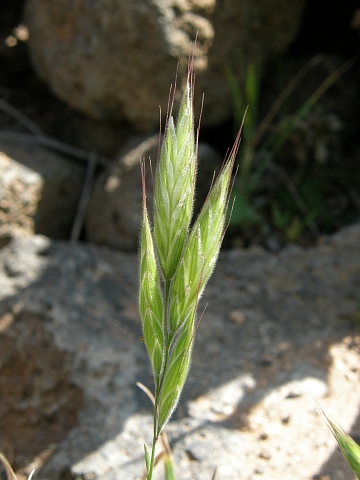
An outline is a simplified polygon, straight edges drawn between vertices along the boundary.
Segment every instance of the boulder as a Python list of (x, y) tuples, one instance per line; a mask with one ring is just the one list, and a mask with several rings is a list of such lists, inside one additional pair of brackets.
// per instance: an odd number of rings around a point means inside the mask
[(264, 62), (283, 53), (295, 37), (301, 21), (305, 0), (253, 0), (217, 2), (212, 0), (110, 0), (86, 1), (52, 0), (27, 0), (25, 21), (29, 29), (29, 45), (33, 64), (40, 77), (47, 82), (54, 93), (74, 108), (92, 117), (105, 120), (126, 119), (139, 130), (150, 130), (157, 127), (159, 107), (165, 112), (169, 88), (174, 81), (176, 66), (180, 62), (178, 80), (181, 85), (185, 80), (191, 41), (197, 37), (195, 56), (196, 85), (199, 92), (197, 103), (199, 108), (203, 91), (206, 99), (203, 118), (203, 124), (213, 125), (227, 118), (232, 112), (232, 102), (230, 90), (225, 77), (225, 67), (231, 67), (238, 78), (243, 74), (240, 61), (243, 53), (248, 53)]
[(81, 193), (84, 174), (84, 167), (71, 161), (63, 156), (35, 145), (16, 144), (11, 142), (0, 141), (0, 236), (5, 237), (14, 233), (25, 235), (31, 235), (35, 233), (43, 234), (53, 238), (69, 238), (72, 225)]
[[(150, 213), (152, 210), (152, 171), (147, 161), (150, 157), (152, 164), (152, 169), (156, 169), (156, 162), (158, 154), (159, 138), (158, 134), (144, 137), (138, 136), (133, 138), (119, 154), (114, 162), (97, 180), (88, 206), (85, 224), (86, 230), (86, 237), (88, 241), (102, 245), (107, 245), (123, 251), (137, 251), (139, 242), (139, 232), (142, 213), (142, 191), (140, 165), (140, 159), (146, 159), (146, 167), (147, 199)], [(221, 158), (213, 148), (206, 143), (200, 143), (198, 149), (198, 160), (200, 167), (198, 171), (197, 186), (197, 193), (195, 205), (195, 212), (199, 211), (207, 195), (215, 171), (220, 169), (222, 162)]]
[[(192, 365), (178, 408), (166, 429), (181, 480), (210, 480), (216, 466), (218, 478), (224, 480), (266, 478), (277, 480), (303, 478), (351, 478), (349, 469), (335, 448), (335, 441), (320, 415), (313, 398), (319, 401), (324, 410), (351, 434), (360, 432), (359, 404), (360, 338), (353, 326), (359, 313), (360, 261), (360, 227), (359, 223), (322, 241), (318, 246), (307, 250), (291, 246), (274, 255), (257, 247), (246, 250), (236, 249), (222, 253), (213, 276), (199, 305), (200, 312), (209, 304), (201, 319), (193, 352)], [(140, 340), (141, 326), (137, 307), (138, 257), (107, 248), (83, 244), (72, 245), (40, 236), (14, 238), (0, 250), (0, 348), (1, 442), (22, 478), (36, 467), (35, 478), (46, 480), (84, 479), (100, 480), (139, 479), (144, 468), (143, 443), (151, 444), (152, 405), (148, 398), (135, 384), (141, 382), (152, 389), (152, 380), (145, 347)], [(155, 478), (163, 478), (160, 466)]]

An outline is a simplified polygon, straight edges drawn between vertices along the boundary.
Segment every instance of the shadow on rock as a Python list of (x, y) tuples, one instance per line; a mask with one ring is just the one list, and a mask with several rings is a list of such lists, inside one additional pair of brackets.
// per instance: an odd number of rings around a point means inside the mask
[[(355, 226), (325, 240), (316, 248), (306, 250), (290, 247), (275, 255), (257, 248), (224, 252), (200, 305), (200, 311), (209, 303), (198, 330), (192, 368), (178, 409), (167, 431), (183, 478), (210, 479), (215, 465), (222, 479), (238, 478), (249, 479), (260, 469), (276, 480), (279, 468), (274, 459), (292, 445), (292, 440), (304, 446), (287, 471), (291, 477), (301, 463), (304, 472), (314, 475), (328, 459), (331, 449), (323, 439), (330, 434), (322, 424), (311, 396), (333, 412), (341, 412), (342, 398), (347, 402), (348, 422), (352, 423), (358, 409), (360, 393), (353, 388), (358, 373), (359, 345), (350, 344), (355, 337), (351, 322), (360, 285), (359, 226)], [(6, 403), (17, 409), (19, 431), (41, 432), (42, 438), (55, 443), (54, 452), (40, 471), (41, 479), (71, 478), (138, 479), (143, 467), (142, 444), (151, 442), (151, 407), (147, 398), (135, 385), (137, 380), (151, 387), (152, 381), (144, 345), (140, 342), (141, 326), (137, 308), (137, 256), (89, 245), (72, 245), (36, 236), (27, 238), (14, 238), (0, 250), (1, 309), (2, 317), (0, 341), (11, 350), (3, 358), (16, 358), (24, 366), (15, 371), (16, 363), (10, 368), (5, 361), (1, 363), (1, 376), (22, 385), (19, 389), (5, 389)], [(31, 436), (16, 439), (5, 429), (1, 439), (12, 445), (18, 467), (25, 468), (31, 457), (38, 458), (47, 450), (47, 444), (32, 442)], [(311, 449), (317, 437), (318, 446), (316, 454), (318, 465), (306, 452), (306, 441)], [(31, 417), (28, 411), (34, 404), (37, 409)], [(21, 431), (23, 411), (25, 426)]]

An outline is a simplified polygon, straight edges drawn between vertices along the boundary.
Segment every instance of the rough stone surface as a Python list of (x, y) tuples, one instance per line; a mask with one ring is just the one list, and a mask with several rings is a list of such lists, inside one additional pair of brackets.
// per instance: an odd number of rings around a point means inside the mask
[[(328, 478), (339, 480), (351, 478), (348, 468), (335, 448), (334, 440), (320, 416), (312, 397), (319, 401), (324, 410), (354, 436), (360, 433), (360, 389), (360, 336), (353, 323), (359, 311), (360, 271), (360, 225), (354, 225), (308, 250), (290, 246), (277, 254), (270, 254), (257, 247), (247, 251), (235, 250), (222, 253), (213, 277), (200, 304), (200, 311), (208, 304), (198, 330), (191, 371), (178, 409), (169, 425), (168, 436), (173, 449), (179, 480), (209, 480), (216, 465), (219, 480), (253, 480), (264, 477), (274, 480)], [(2, 405), (12, 402), (20, 417), (27, 404), (33, 407), (33, 441), (41, 451), (32, 451), (37, 465), (37, 479), (48, 480), (82, 478), (104, 480), (139, 479), (143, 466), (143, 442), (151, 443), (151, 407), (147, 398), (134, 384), (139, 381), (151, 387), (152, 382), (144, 346), (139, 339), (141, 330), (137, 307), (138, 266), (136, 256), (90, 245), (73, 245), (36, 236), (29, 238), (15, 238), (0, 251), (1, 342), (9, 341), (5, 357), (2, 349), (0, 358), (13, 358), (16, 351), (21, 361), (23, 348), (32, 360), (33, 370), (15, 373), (21, 386), (23, 373), (29, 387), (2, 393)], [(71, 391), (83, 399), (76, 426), (72, 426), (73, 417), (67, 425), (70, 430), (65, 438), (60, 435), (51, 452), (35, 439), (49, 435), (62, 419), (55, 414), (48, 424), (44, 420), (51, 411), (47, 395), (53, 395), (55, 408), (68, 412)], [(15, 464), (25, 474), (32, 466), (23, 463), (27, 447), (22, 441), (24, 429), (19, 418), (10, 437), (1, 432), (3, 442), (14, 442)], [(62, 374), (40, 364), (50, 350)], [(6, 362), (0, 362), (0, 378), (5, 382)], [(64, 390), (55, 389), (59, 374), (64, 380)], [(75, 415), (80, 404), (77, 400), (71, 415)], [(48, 368), (48, 383), (43, 379)], [(160, 469), (157, 478), (163, 479)]]
[(158, 127), (158, 105), (165, 113), (169, 87), (173, 83), (176, 66), (181, 61), (179, 75), (180, 83), (184, 81), (190, 44), (197, 34), (197, 45), (195, 59), (195, 70), (197, 74), (198, 103), (204, 91), (206, 100), (203, 118), (206, 124), (218, 123), (232, 113), (231, 95), (224, 74), (225, 66), (232, 66), (236, 75), (241, 75), (240, 62), (241, 54), (245, 49), (265, 61), (284, 52), (294, 38), (301, 20), (305, 0), (255, 0), (240, 1), (236, 0), (217, 1), (210, 0), (135, 0), (130, 2), (123, 0), (74, 1), (64, 0), (28, 0), (25, 18), (30, 33), (29, 44), (34, 65), (38, 73), (58, 96), (76, 109), (94, 118), (105, 119), (128, 119), (136, 128), (147, 130)]
[(0, 367), (0, 395), (1, 399), (0, 410), (0, 450), (6, 454), (15, 469), (31, 464), (37, 469), (36, 458), (41, 451), (43, 457), (49, 456), (57, 443), (64, 439), (76, 424), (82, 403), (82, 390), (71, 381), (69, 364), (70, 357), (56, 347), (52, 335), (44, 326), (44, 318), (42, 314), (27, 312), (18, 303), (11, 311), (1, 308), (0, 323), (0, 350), (1, 354)]
[[(153, 169), (155, 168), (158, 154), (159, 135), (145, 137), (136, 137), (131, 140), (111, 166), (97, 179), (87, 211), (86, 222), (86, 231), (87, 239), (94, 243), (111, 246), (123, 251), (137, 251), (139, 243), (140, 220), (142, 213), (142, 190), (140, 168), (140, 159), (151, 160)], [(222, 163), (222, 159), (211, 146), (205, 143), (200, 143), (198, 149), (198, 161), (200, 166), (197, 181), (197, 196), (194, 208), (195, 212), (199, 211), (205, 199), (211, 184), (215, 170), (219, 171)], [(146, 162), (147, 178), (146, 177), (148, 207), (152, 212), (152, 172), (148, 162)]]
[(43, 234), (53, 238), (68, 239), (81, 192), (84, 174), (84, 167), (72, 162), (62, 156), (36, 146), (1, 142), (0, 147), (0, 236), (5, 237), (14, 233), (28, 235), (36, 233)]

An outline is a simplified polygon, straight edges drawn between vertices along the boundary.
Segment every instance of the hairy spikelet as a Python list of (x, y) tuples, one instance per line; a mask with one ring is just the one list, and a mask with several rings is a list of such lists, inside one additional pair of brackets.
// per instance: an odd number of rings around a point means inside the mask
[(163, 310), (162, 299), (155, 256), (151, 231), (146, 206), (144, 204), (143, 222), (141, 236), (140, 273), (139, 306), (142, 322), (144, 339), (151, 362), (155, 378), (155, 383), (157, 384), (161, 369), (163, 360), (164, 338), (162, 320), (163, 322)]
[(318, 405), (320, 411), (327, 424), (335, 438), (344, 457), (348, 463), (354, 474), (356, 478), (360, 480), (360, 447), (343, 429), (343, 428), (332, 421), (329, 418), (324, 412), (320, 406)]
[(229, 185), (235, 157), (235, 152), (228, 159), (209, 194), (200, 214), (192, 228), (184, 253), (174, 279), (170, 309), (170, 330), (174, 334), (186, 319), (196, 304), (204, 289), (206, 284), (212, 273), (218, 257), (223, 237), (226, 212), (228, 203), (228, 197)]
[(360, 479), (360, 447), (350, 436), (346, 434), (344, 430), (333, 422), (329, 420), (328, 421), (331, 430), (337, 441), (341, 451), (348, 463), (353, 472), (356, 476), (356, 478)]
[(190, 366), (196, 328), (196, 312), (199, 299), (214, 269), (219, 253), (224, 233), (232, 171), (239, 142), (239, 135), (232, 150), (212, 187), (197, 219), (190, 229), (195, 191), (196, 161), (196, 144), (193, 121), (193, 72), (190, 64), (187, 85), (181, 101), (177, 122), (170, 116), (167, 123), (154, 183), (154, 228), (152, 232), (148, 216), (143, 171), (144, 202), (141, 237), (139, 302), (144, 338), (155, 376), (154, 415), (154, 435), (151, 455), (145, 445), (145, 460), (148, 480), (153, 480), (154, 454), (156, 441), (177, 406)]
[(194, 341), (195, 314), (196, 306), (195, 305), (180, 333), (171, 347), (171, 356), (164, 376), (164, 380), (159, 411), (160, 412), (159, 421), (159, 427), (161, 431), (170, 418), (178, 403), (190, 366), (192, 349)]
[(181, 256), (191, 220), (194, 196), (196, 167), (195, 144), (193, 129), (192, 89), (189, 82), (183, 95), (177, 123), (175, 127), (173, 116), (170, 116), (166, 129), (155, 179), (154, 220), (154, 233), (159, 261), (164, 278), (169, 281), (174, 274)]
[(208, 196), (206, 201), (185, 242), (182, 256), (178, 263), (171, 284), (169, 303), (169, 313), (167, 317), (166, 334), (166, 348), (170, 351), (169, 361), (164, 372), (164, 380), (162, 386), (159, 410), (159, 428), (163, 428), (177, 405), (189, 368), (194, 336), (195, 315), (198, 301), (215, 266), (219, 253), (224, 232), (225, 219), (228, 202), (230, 181), (236, 153), (236, 147), (223, 167)]

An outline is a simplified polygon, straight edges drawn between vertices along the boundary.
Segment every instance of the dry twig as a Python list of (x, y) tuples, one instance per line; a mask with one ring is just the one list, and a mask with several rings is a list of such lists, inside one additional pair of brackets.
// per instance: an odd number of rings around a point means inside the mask
[[(84, 150), (54, 139), (43, 134), (30, 134), (0, 130), (0, 140), (19, 142), (26, 144), (38, 145), (64, 154), (82, 161), (88, 161), (89, 155), (89, 151)], [(109, 164), (109, 158), (102, 156), (98, 156), (97, 162), (99, 165), (106, 166)]]
[(88, 159), (88, 163), (84, 183), (81, 196), (78, 205), (78, 207), (71, 234), (70, 241), (73, 243), (77, 242), (79, 238), (83, 224), (91, 194), (95, 173), (98, 158), (95, 152), (90, 152)]

